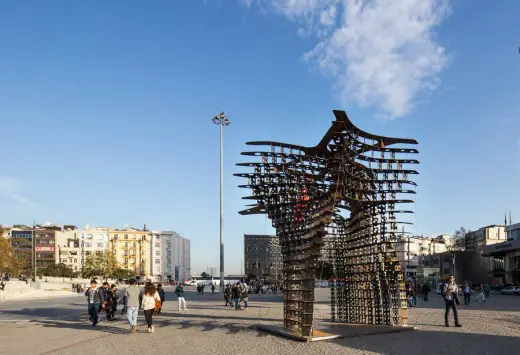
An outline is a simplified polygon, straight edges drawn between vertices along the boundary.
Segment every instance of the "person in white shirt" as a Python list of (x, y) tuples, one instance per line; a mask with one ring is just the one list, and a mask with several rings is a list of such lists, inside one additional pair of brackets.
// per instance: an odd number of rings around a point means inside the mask
[(160, 306), (160, 297), (155, 287), (152, 283), (147, 283), (144, 288), (142, 294), (142, 300), (140, 308), (144, 310), (145, 319), (148, 325), (148, 332), (152, 333), (155, 331), (153, 323), (153, 314), (155, 310), (157, 301)]

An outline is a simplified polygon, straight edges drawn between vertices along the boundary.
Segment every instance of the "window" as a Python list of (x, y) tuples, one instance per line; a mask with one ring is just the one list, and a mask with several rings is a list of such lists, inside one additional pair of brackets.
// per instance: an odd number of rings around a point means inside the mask
[(115, 234), (114, 237), (114, 239), (118, 239), (118, 234)]
[(124, 245), (124, 247), (128, 247), (128, 242), (125, 242)]
[(128, 234), (125, 234), (124, 237), (124, 239), (128, 239)]
[(160, 247), (160, 243), (155, 243), (155, 247), (158, 248)]
[(160, 264), (160, 259), (155, 259), (155, 264)]
[(103, 248), (103, 243), (97, 243), (97, 247), (99, 248)]
[(159, 256), (160, 255), (160, 251), (156, 251), (156, 256)]
[(135, 249), (136, 245), (136, 242), (133, 242), (133, 246)]
[(144, 235), (143, 234), (141, 239), (144, 240), (142, 241), (146, 240), (146, 236)]

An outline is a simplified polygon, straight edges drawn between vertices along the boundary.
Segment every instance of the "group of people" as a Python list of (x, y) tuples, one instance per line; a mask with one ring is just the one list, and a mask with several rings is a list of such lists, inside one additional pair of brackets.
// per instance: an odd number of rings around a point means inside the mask
[(485, 302), (488, 297), (489, 299), (491, 288), (488, 284), (484, 284), (480, 283), (474, 290), (467, 281), (465, 282), (462, 290), (464, 297), (464, 302), (465, 306), (469, 306), (471, 301), (471, 297), (473, 294), (474, 298), (473, 299), (477, 302), (480, 300)]
[(421, 286), (417, 285), (410, 281), (406, 283), (405, 287), (407, 299), (408, 307), (413, 308), (417, 305), (417, 294), (421, 298), (426, 302), (428, 301), (428, 296), (431, 291), (430, 286), (426, 283)]
[(248, 310), (248, 296), (249, 286), (245, 282), (243, 278), (239, 281), (231, 285), (227, 284), (224, 293), (225, 306), (230, 306), (235, 308), (235, 310), (241, 310), (242, 308), (240, 304), (243, 302), (244, 304), (244, 310)]
[[(143, 311), (148, 328), (148, 333), (153, 333), (155, 330), (153, 323), (153, 315), (161, 313), (163, 305), (165, 301), (165, 292), (161, 284), (155, 285), (150, 282), (145, 284), (143, 290), (138, 286), (135, 279), (131, 279), (128, 286), (124, 289), (124, 296), (121, 298), (118, 294), (117, 285), (108, 285), (108, 282), (103, 282), (102, 287), (98, 287), (96, 280), (91, 280), (90, 288), (86, 290), (85, 295), (88, 301), (88, 309), (89, 319), (92, 323), (91, 327), (94, 328), (101, 319), (100, 312), (105, 311), (106, 315), (107, 321), (111, 322), (116, 320), (115, 316), (118, 304), (123, 304), (122, 314), (126, 313), (127, 318), (130, 326), (130, 332), (135, 333), (137, 328), (137, 321), (139, 309)], [(182, 304), (187, 311), (184, 295), (183, 283), (179, 283), (175, 290), (178, 300), (180, 312)]]

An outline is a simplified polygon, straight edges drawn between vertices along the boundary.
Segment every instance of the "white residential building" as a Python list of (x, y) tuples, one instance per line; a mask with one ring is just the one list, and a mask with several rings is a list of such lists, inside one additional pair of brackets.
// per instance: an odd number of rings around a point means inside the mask
[(152, 276), (155, 281), (164, 281), (169, 279), (173, 279), (178, 281), (182, 281), (190, 277), (190, 241), (174, 231), (152, 231), (152, 244), (151, 249), (152, 271)]
[(78, 228), (71, 228), (55, 232), (55, 263), (57, 264), (62, 263), (70, 267), (75, 271), (82, 271), (82, 252), (80, 234)]
[(56, 263), (63, 263), (69, 266), (75, 271), (81, 271), (88, 256), (96, 252), (102, 252), (108, 250), (109, 244), (108, 229), (103, 227), (97, 227), (91, 228), (87, 225), (84, 229), (71, 228), (60, 231), (56, 231), (56, 247), (57, 249), (55, 255)]
[(466, 251), (475, 251), (479, 253), (483, 250), (485, 246), (491, 245), (504, 242), (507, 240), (505, 225), (490, 225), (478, 229), (467, 234), (467, 240)]
[(409, 267), (417, 268), (420, 263), (421, 256), (444, 253), (447, 249), (447, 245), (449, 245), (449, 236), (445, 235), (441, 235), (434, 238), (421, 236), (417, 236), (401, 237), (401, 238), (396, 245), (396, 252), (402, 268)]

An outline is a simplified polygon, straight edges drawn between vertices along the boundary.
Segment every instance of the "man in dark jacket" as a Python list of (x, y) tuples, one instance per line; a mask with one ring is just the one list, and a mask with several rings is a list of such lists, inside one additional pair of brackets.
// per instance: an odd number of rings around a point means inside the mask
[(428, 295), (430, 291), (431, 293), (431, 289), (427, 283), (425, 283), (422, 288), (421, 293), (423, 295), (423, 299), (424, 301), (428, 301)]
[(105, 301), (103, 294), (104, 294), (97, 286), (97, 281), (93, 279), (91, 282), (91, 287), (86, 291), (85, 295), (88, 299), (88, 308), (89, 318), (92, 322), (92, 329), (96, 326), (98, 322), (98, 313), (100, 309), (100, 305)]
[(158, 284), (157, 288), (157, 292), (159, 295), (161, 302), (161, 308), (160, 308), (155, 312), (158, 314), (160, 314), (162, 309), (163, 304), (165, 301), (165, 292), (163, 288), (162, 289), (162, 284)]
[(175, 290), (175, 294), (177, 295), (178, 299), (178, 310), (181, 311), (181, 305), (183, 304), (185, 312), (187, 310), (186, 306), (186, 302), (184, 297), (184, 293), (183, 284), (181, 283), (179, 283)]

